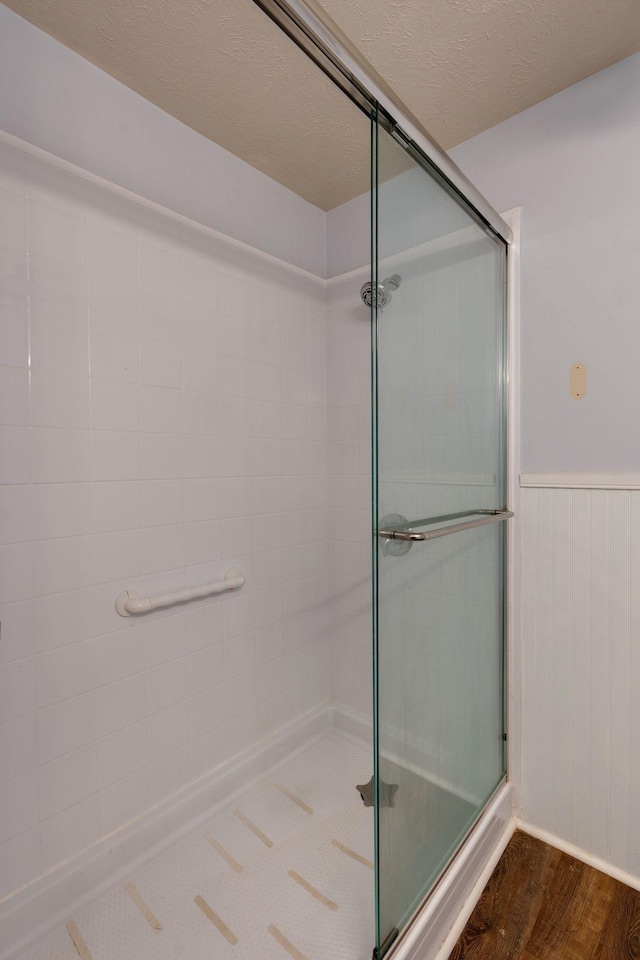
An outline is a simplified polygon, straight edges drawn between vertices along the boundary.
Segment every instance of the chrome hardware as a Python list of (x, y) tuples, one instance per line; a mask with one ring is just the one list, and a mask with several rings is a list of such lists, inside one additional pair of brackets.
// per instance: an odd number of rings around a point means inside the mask
[[(403, 553), (407, 552), (413, 542), (432, 540), (488, 524), (505, 520), (514, 516), (513, 512), (506, 509), (493, 510), (479, 509), (453, 514), (443, 515), (438, 517), (426, 518), (411, 522), (395, 523), (391, 529), (385, 523), (389, 518), (383, 520), (384, 528), (378, 531), (378, 535), (384, 542), (383, 550), (391, 555), (398, 555), (391, 550), (392, 541), (401, 541), (407, 545)], [(455, 520), (473, 516), (479, 519), (465, 521), (460, 523), (450, 523), (430, 532), (423, 533), (417, 532), (412, 528), (423, 526), (429, 526), (451, 520)]]
[[(386, 538), (384, 536), (387, 530), (380, 530), (378, 536), (382, 539), (381, 548), (385, 556), (401, 556), (407, 553), (411, 547), (411, 543), (405, 542), (400, 538), (390, 536)], [(380, 521), (383, 528), (401, 528), (408, 525), (407, 518), (399, 514), (388, 514)], [(393, 533), (392, 529), (389, 532)]]

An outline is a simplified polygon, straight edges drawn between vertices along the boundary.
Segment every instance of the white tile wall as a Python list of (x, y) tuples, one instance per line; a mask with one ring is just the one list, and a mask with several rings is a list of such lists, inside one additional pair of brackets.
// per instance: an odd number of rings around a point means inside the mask
[[(0, 860), (1, 898), (330, 694), (326, 605), (329, 593), (324, 286), (157, 216), (3, 146), (0, 152), (0, 295), (2, 351), (0, 359), (0, 542)], [(135, 620), (121, 619), (112, 607), (115, 597), (126, 586), (150, 595), (218, 579), (228, 567), (238, 565), (247, 581), (238, 596), (214, 598)]]
[(371, 596), (371, 392), (370, 384), (371, 342), (370, 314), (359, 299), (359, 287), (367, 278), (365, 270), (362, 277), (333, 281), (328, 288), (327, 306), (328, 336), (329, 509), (332, 593), (331, 616), (331, 693), (333, 698), (370, 716), (372, 711)]

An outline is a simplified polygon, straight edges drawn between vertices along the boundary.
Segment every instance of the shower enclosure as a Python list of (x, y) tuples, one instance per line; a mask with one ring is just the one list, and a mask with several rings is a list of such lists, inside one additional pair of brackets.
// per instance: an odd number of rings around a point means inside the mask
[(324, 30), (322, 20), (301, 4), (256, 0), (371, 119), (371, 276), (359, 292), (372, 317), (372, 619), (374, 771), (371, 796), (375, 810), (375, 957), (382, 957), (396, 944), (434, 888), (506, 775), (506, 522), (513, 514), (507, 507), (507, 260), (511, 230), (396, 103), (380, 78), (373, 78), (347, 40)]
[[(374, 635), (377, 949), (382, 956), (430, 891), (505, 774), (504, 659), (504, 521), (511, 515), (505, 507), (505, 339), (506, 245), (424, 162), (377, 123), (374, 133), (377, 152), (374, 189), (374, 276), (401, 275), (403, 284), (388, 302), (379, 297), (372, 306), (374, 449), (372, 464), (374, 517)], [(399, 177), (388, 177), (403, 150), (409, 169)]]
[[(511, 231), (310, 0), (241, 0), (230, 36), (261, 60), (284, 103), (271, 143), (287, 153), (292, 114), (307, 124), (315, 170), (286, 155), (291, 182), (245, 168), (241, 154), (225, 153), (215, 185), (234, 199), (221, 223), (197, 201), (187, 212), (98, 177), (32, 145), (0, 141), (0, 188), (20, 213), (24, 237), (9, 230), (15, 283), (7, 293), (29, 346), (5, 375), (29, 398), (7, 423), (29, 433), (34, 463), (7, 466), (5, 483), (36, 507), (17, 516), (7, 535), (19, 572), (0, 598), (3, 638), (25, 680), (0, 720), (38, 723), (38, 749), (13, 762), (11, 811), (14, 866), (0, 892), (0, 959), (213, 957), (315, 960), (432, 959), (456, 907), (443, 908), (430, 945), (416, 949), (413, 939), (465, 858), (476, 860), (465, 881), (469, 893), (497, 836), (486, 826), (498, 801), (507, 806), (505, 696), (507, 507), (507, 267)], [(262, 99), (238, 119), (236, 97), (226, 108), (253, 148)], [(40, 301), (54, 306), (44, 340)], [(183, 193), (184, 170), (169, 171)], [(308, 123), (314, 95), (323, 109)]]

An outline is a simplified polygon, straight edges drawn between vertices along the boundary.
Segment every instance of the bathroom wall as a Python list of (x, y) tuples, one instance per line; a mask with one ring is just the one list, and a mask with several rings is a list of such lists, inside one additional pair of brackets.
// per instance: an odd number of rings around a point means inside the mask
[[(640, 878), (639, 760), (640, 642), (637, 612), (639, 448), (637, 441), (638, 382), (636, 362), (640, 347), (640, 201), (636, 182), (640, 141), (640, 54), (634, 55), (457, 147), (452, 156), (498, 210), (522, 205), (522, 545), (522, 624), (515, 641), (521, 644), (523, 670), (522, 813), (525, 820)], [(568, 370), (578, 360), (589, 370), (587, 396), (578, 402), (569, 397)]]
[[(324, 284), (149, 210), (6, 145), (0, 146), (0, 482), (0, 853), (3, 896), (87, 846), (329, 695), (329, 653), (325, 605), (329, 588)], [(218, 579), (237, 564), (248, 580), (240, 592), (130, 620), (117, 616), (113, 600), (125, 586), (150, 595)]]
[[(522, 205), (522, 468), (526, 473), (640, 471), (640, 447), (629, 440), (637, 433), (637, 387), (636, 358), (640, 349), (640, 325), (637, 321), (640, 298), (640, 225), (636, 162), (640, 151), (640, 54), (636, 54), (522, 113), (452, 150), (452, 157), (499, 211)], [(579, 403), (569, 397), (569, 369), (577, 360), (588, 366), (588, 392)]]
[(0, 4), (0, 129), (170, 209), (321, 276), (325, 275), (325, 213), (183, 124)]
[(331, 601), (331, 696), (336, 700), (371, 717), (373, 705), (371, 627), (371, 337), (370, 311), (360, 300), (360, 287), (369, 278), (370, 270), (367, 266), (360, 273), (330, 280), (327, 289), (328, 385), (329, 486)]
[(558, 475), (553, 486), (542, 486), (533, 475), (521, 492), (522, 542), (522, 624), (523, 696), (522, 791), (525, 820), (640, 878), (640, 613), (637, 584), (640, 576), (640, 477), (616, 478), (632, 489), (610, 489), (598, 485), (598, 478), (585, 475), (565, 481)]
[[(404, 173), (397, 175), (395, 171), (407, 166), (407, 160), (402, 155), (402, 147), (381, 128), (378, 132), (378, 171), (381, 187), (378, 194), (378, 232), (376, 237), (378, 257), (384, 259), (464, 227), (468, 224), (468, 215), (461, 207), (457, 207), (437, 182), (426, 176), (422, 170), (414, 164)], [(365, 193), (327, 212), (327, 277), (333, 277), (369, 264), (371, 257), (370, 221), (371, 217), (371, 195)]]

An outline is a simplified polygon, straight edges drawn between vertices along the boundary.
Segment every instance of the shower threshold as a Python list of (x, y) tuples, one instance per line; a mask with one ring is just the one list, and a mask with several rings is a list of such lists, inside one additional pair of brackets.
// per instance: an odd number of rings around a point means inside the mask
[(44, 939), (19, 956), (19, 960), (154, 960), (256, 960), (325, 960), (335, 956), (356, 960), (370, 956), (374, 925), (373, 810), (365, 809), (353, 783), (367, 779), (371, 761), (371, 751), (334, 729), (251, 789), (236, 794), (228, 805), (94, 902), (72, 914)]

